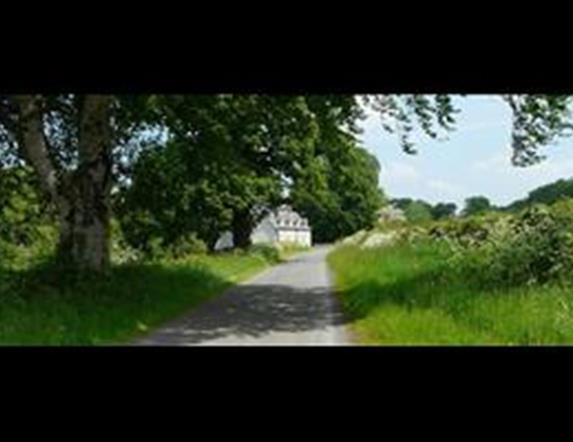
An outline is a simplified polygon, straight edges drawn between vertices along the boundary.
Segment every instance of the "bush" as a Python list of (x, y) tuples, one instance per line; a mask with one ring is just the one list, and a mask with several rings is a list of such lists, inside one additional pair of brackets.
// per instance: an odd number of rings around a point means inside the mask
[(192, 233), (179, 238), (173, 243), (168, 246), (167, 251), (168, 255), (173, 258), (179, 259), (189, 255), (198, 254), (205, 254), (208, 250), (207, 246), (204, 241), (198, 238), (196, 234)]
[(262, 256), (266, 260), (270, 262), (278, 262), (280, 259), (280, 252), (279, 248), (271, 244), (253, 244), (248, 248), (248, 253)]
[(132, 211), (125, 214), (121, 214), (116, 224), (115, 231), (116, 234), (121, 234), (122, 241), (117, 243), (118, 245), (128, 247), (136, 251), (147, 258), (156, 256), (161, 253), (159, 233), (160, 229), (148, 212), (142, 211)]
[(35, 226), (29, 235), (30, 243), (28, 244), (16, 243), (0, 239), (0, 267), (7, 269), (19, 270), (32, 267), (47, 260), (51, 259), (54, 255), (57, 242), (57, 231), (55, 227), (50, 225)]
[(461, 274), (481, 287), (488, 286), (503, 287), (517, 285), (543, 284), (552, 281), (568, 282), (573, 280), (573, 200), (559, 202), (551, 206), (538, 205), (530, 207), (517, 214), (499, 213), (491, 213), (460, 219), (451, 219), (434, 222), (425, 226), (414, 226), (407, 228), (396, 228), (398, 242), (412, 244), (429, 243), (437, 241), (447, 245), (450, 252), (448, 267), (450, 272)]
[(551, 207), (539, 205), (531, 207), (514, 216), (502, 215), (479, 217), (442, 223), (431, 228), (427, 233), (430, 238), (439, 239), (448, 243), (453, 253), (452, 260), (452, 268), (456, 271), (465, 273), (470, 277), (478, 280), (481, 285), (500, 286), (541, 284), (554, 280), (564, 281), (573, 275), (573, 202), (563, 202)]
[(530, 284), (547, 282), (551, 280), (564, 280), (571, 277), (573, 270), (573, 237), (572, 233), (573, 223), (573, 206), (569, 204), (560, 207), (550, 208), (543, 206), (533, 206), (510, 220), (510, 227), (503, 235), (499, 235), (491, 253), (491, 263), (499, 278), (513, 284), (525, 283)]
[(132, 246), (127, 240), (119, 223), (116, 219), (112, 219), (111, 224), (111, 252), (112, 262), (119, 264), (137, 262), (143, 259), (143, 253)]

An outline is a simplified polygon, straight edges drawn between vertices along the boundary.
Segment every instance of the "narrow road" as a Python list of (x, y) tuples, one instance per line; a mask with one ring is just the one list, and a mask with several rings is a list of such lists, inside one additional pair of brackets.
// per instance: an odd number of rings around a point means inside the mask
[(236, 286), (220, 296), (200, 306), (187, 315), (163, 327), (137, 342), (136, 345), (229, 345), (233, 346), (248, 345), (348, 345), (349, 341), (342, 316), (331, 291), (331, 277), (325, 260), (329, 247), (317, 247), (311, 251), (298, 255), (287, 262), (267, 270), (255, 278)]

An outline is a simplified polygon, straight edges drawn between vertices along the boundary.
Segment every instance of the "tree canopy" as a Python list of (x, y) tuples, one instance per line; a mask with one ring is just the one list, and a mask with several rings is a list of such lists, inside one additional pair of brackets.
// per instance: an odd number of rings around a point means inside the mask
[(378, 183), (380, 167), (376, 158), (350, 139), (340, 139), (337, 143), (315, 158), (312, 165), (296, 178), (290, 194), (289, 199), (295, 209), (308, 218), (313, 229), (313, 237), (318, 242), (330, 242), (364, 228), (371, 227), (376, 220), (376, 213), (383, 205), (384, 197)]

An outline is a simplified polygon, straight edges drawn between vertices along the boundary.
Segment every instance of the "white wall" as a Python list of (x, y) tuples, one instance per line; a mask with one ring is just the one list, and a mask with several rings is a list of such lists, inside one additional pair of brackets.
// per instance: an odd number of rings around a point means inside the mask
[(298, 244), (302, 246), (311, 247), (311, 238), (310, 231), (292, 230), (279, 230), (279, 236), (278, 241), (282, 243), (291, 243)]
[(277, 233), (274, 227), (268, 218), (264, 218), (259, 224), (251, 234), (251, 240), (253, 244), (262, 243), (273, 243), (277, 241)]
[(233, 240), (233, 236), (232, 232), (228, 231), (223, 233), (216, 243), (214, 247), (214, 249), (218, 251), (232, 248), (234, 244)]

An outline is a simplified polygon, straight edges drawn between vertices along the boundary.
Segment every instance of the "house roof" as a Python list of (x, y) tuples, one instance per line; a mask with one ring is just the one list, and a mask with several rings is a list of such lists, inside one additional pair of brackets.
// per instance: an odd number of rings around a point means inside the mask
[(302, 217), (289, 206), (287, 205), (283, 205), (278, 208), (275, 212), (271, 214), (271, 219), (275, 227), (280, 230), (310, 230), (307, 219)]

